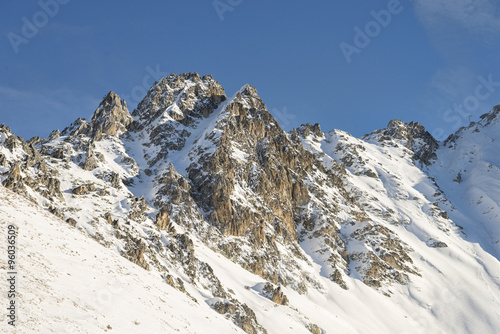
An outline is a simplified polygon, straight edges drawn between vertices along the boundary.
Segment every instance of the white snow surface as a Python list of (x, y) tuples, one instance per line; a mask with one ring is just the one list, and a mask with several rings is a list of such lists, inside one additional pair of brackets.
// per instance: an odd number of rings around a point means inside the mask
[[(17, 307), (18, 320), (15, 329), (6, 323), (4, 311), (0, 325), (0, 332), (5, 333), (208, 333), (244, 333), (239, 328), (216, 313), (205, 302), (195, 302), (187, 296), (160, 280), (158, 276), (141, 268), (119, 255), (113, 250), (102, 246), (82, 232), (14, 193), (0, 186), (0, 229), (6, 237), (7, 225), (15, 225), (18, 231), (17, 242)], [(6, 277), (6, 256), (1, 258), (2, 277)], [(2, 293), (1, 304), (6, 307), (8, 303), (6, 293)], [(0, 247), (2, 254), (6, 254), (6, 241)]]

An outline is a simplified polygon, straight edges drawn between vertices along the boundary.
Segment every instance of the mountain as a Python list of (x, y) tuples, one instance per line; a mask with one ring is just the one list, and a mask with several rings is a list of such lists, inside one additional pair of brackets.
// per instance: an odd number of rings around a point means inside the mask
[[(2, 229), (11, 223), (18, 227), (21, 244), (20, 272), (26, 274), (26, 291), (19, 298), (31, 307), (19, 315), (19, 328), (29, 332), (40, 326), (85, 332), (163, 332), (330, 333), (449, 333), (496, 333), (500, 328), (500, 214), (499, 106), (442, 142), (436, 141), (420, 123), (391, 120), (386, 128), (358, 138), (339, 130), (323, 132), (319, 124), (306, 124), (286, 133), (271, 114), (253, 86), (246, 85), (229, 98), (214, 77), (189, 73), (169, 76), (154, 83), (132, 114), (118, 94), (108, 92), (90, 119), (78, 119), (62, 131), (56, 130), (47, 138), (34, 137), (27, 141), (12, 134), (9, 127), (0, 125), (0, 166)], [(103, 289), (110, 299), (103, 307), (96, 287), (107, 286), (114, 280), (117, 286)], [(64, 305), (59, 314), (53, 312), (52, 304)]]

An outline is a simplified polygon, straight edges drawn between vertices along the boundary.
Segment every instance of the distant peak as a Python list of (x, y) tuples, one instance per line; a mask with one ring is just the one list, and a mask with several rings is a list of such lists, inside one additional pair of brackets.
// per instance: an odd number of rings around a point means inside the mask
[(241, 87), (239, 91), (239, 93), (246, 95), (258, 95), (257, 89), (251, 85), (247, 83)]
[(392, 137), (393, 139), (404, 140), (408, 140), (409, 138), (418, 137), (427, 132), (424, 126), (417, 122), (413, 122), (407, 123), (401, 120), (393, 119), (388, 123), (387, 128), (383, 130), (384, 135)]
[(381, 130), (377, 130), (363, 137), (362, 139), (373, 138), (380, 142), (389, 141), (398, 141), (409, 149), (414, 152), (413, 159), (421, 161), (426, 164), (430, 164), (432, 159), (436, 157), (435, 152), (439, 146), (439, 144), (435, 138), (426, 130), (424, 126), (417, 122), (413, 122), (407, 123), (401, 120), (393, 119), (388, 123), (387, 128)]
[(481, 125), (486, 126), (491, 124), (497, 120), (500, 119), (499, 114), (500, 116), (500, 105), (496, 105), (491, 111), (487, 113), (480, 116), (481, 122), (480, 120)]
[[(128, 110), (125, 101), (118, 96), (119, 95), (110, 90), (104, 97), (95, 111), (91, 119), (90, 123), (80, 118), (78, 119), (67, 128), (63, 130), (63, 134), (75, 136), (82, 134), (92, 137), (95, 140), (99, 140), (105, 135), (118, 136), (125, 132), (127, 127), (133, 122), (131, 115)], [(50, 139), (52, 139), (52, 133)]]
[(126, 102), (119, 97), (119, 95), (112, 91), (111, 91), (106, 94), (106, 95), (101, 102), (99, 106), (103, 106), (104, 108), (108, 108), (108, 106), (113, 106), (118, 104), (122, 106), (122, 108), (126, 108)]
[(206, 75), (201, 78), (199, 74), (195, 72), (190, 72), (188, 73), (184, 73), (178, 74), (172, 73), (165, 77), (164, 77), (153, 84), (152, 88), (159, 85), (161, 86), (167, 85), (177, 87), (184, 85), (187, 82), (191, 82), (198, 83), (204, 81), (214, 81), (212, 75)]
[(317, 123), (313, 125), (309, 124), (311, 123), (305, 123), (307, 124), (302, 124), (298, 129), (297, 127), (297, 132), (304, 138), (308, 136), (312, 133), (313, 135), (317, 137), (321, 137), (323, 136), (323, 132), (322, 132), (319, 124)]

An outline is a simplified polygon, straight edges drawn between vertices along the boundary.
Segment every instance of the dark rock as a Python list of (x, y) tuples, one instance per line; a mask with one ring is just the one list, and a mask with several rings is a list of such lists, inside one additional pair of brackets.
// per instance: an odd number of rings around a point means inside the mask
[(133, 120), (127, 108), (125, 101), (120, 99), (118, 95), (113, 92), (109, 92), (103, 99), (98, 108), (94, 113), (91, 121), (90, 128), (92, 129), (90, 135), (94, 140), (98, 141), (105, 135), (118, 136), (125, 132), (127, 128), (133, 121)]
[(160, 210), (156, 217), (155, 222), (155, 223), (159, 230), (165, 230), (169, 232), (175, 233), (175, 229), (172, 225), (168, 212), (167, 208), (163, 207), (165, 208), (160, 209)]
[(414, 152), (414, 159), (422, 162), (428, 166), (436, 156), (435, 151), (438, 149), (439, 145), (435, 139), (422, 125), (417, 122), (406, 123), (399, 120), (391, 120), (385, 130), (376, 131), (373, 133), (379, 133), (383, 135), (383, 137), (406, 141), (406, 147)]
[(55, 150), (54, 150), (52, 154), (50, 155), (54, 158), (59, 159), (64, 159), (65, 157), (64, 153), (64, 149), (63, 148), (59, 148)]
[(31, 145), (31, 144), (35, 145), (40, 142), (40, 137), (38, 136), (34, 136), (36, 137), (31, 137), (33, 138), (29, 139), (27, 143)]
[(62, 199), (63, 197), (60, 188), (60, 180), (55, 178), (49, 177), (46, 184), (47, 190), (47, 198), (57, 198)]
[(112, 187), (117, 188), (117, 189), (121, 188), (121, 183), (122, 183), (118, 173), (114, 172), (111, 172), (111, 174), (109, 178), (109, 182), (111, 183)]
[(18, 145), (18, 140), (16, 136), (12, 134), (6, 139), (4, 143), (5, 147), (9, 149), (12, 152)]
[(77, 222), (76, 220), (72, 218), (69, 218), (65, 221), (72, 226), (76, 226)]
[(64, 218), (64, 215), (61, 213), (60, 213), (59, 209), (55, 208), (57, 207), (50, 206), (48, 209), (49, 212), (58, 217), (62, 219)]
[(289, 302), (287, 297), (284, 294), (281, 289), (281, 287), (274, 288), (272, 284), (268, 283), (264, 286), (263, 291), (262, 291), (264, 295), (275, 303), (281, 305), (288, 305)]
[(93, 170), (99, 166), (99, 159), (94, 151), (94, 145), (95, 144), (91, 143), (88, 148), (86, 152), (86, 157), (85, 162), (81, 164), (82, 168), (88, 171), (92, 171)]
[(86, 185), (82, 185), (77, 187), (72, 190), (72, 193), (76, 195), (85, 195), (89, 193), (89, 189)]
[(445, 248), (449, 246), (445, 243), (441, 241), (437, 240), (430, 240), (428, 243), (430, 247), (437, 248)]
[(145, 213), (148, 206), (145, 199), (142, 197), (138, 198), (133, 196), (132, 201), (131, 208), (128, 217), (130, 219), (139, 222), (141, 222), (145, 220)]
[(53, 131), (52, 131), (48, 138), (50, 139), (48, 140), (53, 140), (60, 137), (61, 135), (60, 131), (58, 129)]
[(20, 163), (18, 162), (13, 165), (11, 169), (7, 178), (2, 182), (3, 186), (7, 188), (12, 190), (16, 188), (24, 188), (21, 181), (22, 181), (21, 171), (20, 167)]
[(129, 260), (134, 263), (147, 270), (149, 270), (149, 265), (144, 258), (144, 254), (147, 249), (146, 244), (140, 239), (129, 239), (126, 245), (126, 249), (127, 253), (126, 254)]

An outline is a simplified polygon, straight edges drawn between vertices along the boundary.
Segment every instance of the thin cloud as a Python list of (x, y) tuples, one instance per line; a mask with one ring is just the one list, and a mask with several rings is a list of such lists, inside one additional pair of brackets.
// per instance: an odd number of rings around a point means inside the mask
[(44, 91), (39, 91), (21, 90), (5, 86), (0, 86), (0, 123), (13, 126), (13, 129), (22, 128), (23, 130), (22, 136), (30, 137), (36, 135), (45, 135), (48, 133), (41, 133), (39, 129), (47, 129), (64, 128), (78, 117), (86, 117), (91, 116), (93, 112), (98, 106), (99, 100), (87, 94), (74, 92), (66, 88), (63, 88)]
[(482, 35), (500, 35), (500, 7), (497, 1), (493, 0), (414, 0), (414, 7), (418, 17), (424, 26), (430, 29), (437, 30), (448, 30), (449, 26), (461, 27), (471, 33)]
[(21, 105), (38, 105), (44, 107), (56, 108), (59, 109), (64, 105), (59, 101), (49, 97), (46, 95), (32, 92), (28, 91), (23, 91), (4, 86), (0, 86), (0, 98), (4, 103), (8, 101)]

